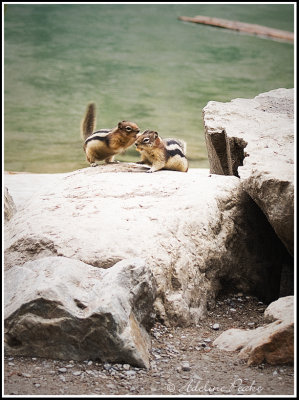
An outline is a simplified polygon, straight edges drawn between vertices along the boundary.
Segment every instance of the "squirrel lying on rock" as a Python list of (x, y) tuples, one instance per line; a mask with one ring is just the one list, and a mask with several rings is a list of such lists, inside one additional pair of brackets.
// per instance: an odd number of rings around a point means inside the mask
[(84, 145), (83, 147), (86, 154), (87, 161), (90, 163), (90, 166), (98, 166), (97, 162), (104, 160), (107, 163), (113, 163), (115, 155), (121, 153), (134, 143), (140, 130), (138, 126), (134, 122), (126, 121), (122, 121), (118, 123), (118, 126), (111, 130), (109, 129), (102, 129), (95, 131), (96, 112), (95, 111), (95, 103), (89, 103), (81, 126), (81, 135), (84, 141)]
[(184, 172), (188, 172), (188, 161), (185, 155), (186, 153), (186, 143), (182, 140), (171, 138), (162, 139), (156, 131), (145, 130), (142, 134), (138, 135), (137, 139), (135, 143), (137, 152), (138, 150), (141, 154), (141, 160), (137, 163), (142, 164), (148, 164), (152, 166), (147, 172), (151, 173), (163, 169), (174, 170)]

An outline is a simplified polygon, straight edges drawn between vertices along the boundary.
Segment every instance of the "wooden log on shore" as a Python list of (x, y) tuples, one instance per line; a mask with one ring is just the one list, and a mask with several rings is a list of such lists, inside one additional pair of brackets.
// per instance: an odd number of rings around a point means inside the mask
[(275, 29), (259, 25), (240, 22), (238, 21), (232, 21), (224, 19), (209, 17), (200, 15), (195, 17), (187, 17), (185, 16), (177, 17), (181, 20), (188, 22), (203, 24), (229, 29), (256, 35), (260, 36), (267, 37), (274, 39), (279, 39), (294, 42), (294, 33), (282, 30)]

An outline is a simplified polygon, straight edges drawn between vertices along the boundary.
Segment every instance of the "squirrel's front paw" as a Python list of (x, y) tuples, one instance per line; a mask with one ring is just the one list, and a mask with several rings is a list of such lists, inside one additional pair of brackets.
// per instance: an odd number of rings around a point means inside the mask
[(96, 163), (91, 163), (90, 165), (91, 167), (95, 167), (99, 165)]

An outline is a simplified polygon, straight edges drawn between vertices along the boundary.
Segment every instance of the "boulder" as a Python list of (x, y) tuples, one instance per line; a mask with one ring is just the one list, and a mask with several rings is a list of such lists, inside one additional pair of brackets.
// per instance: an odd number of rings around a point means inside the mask
[(240, 351), (239, 358), (246, 360), (248, 365), (257, 365), (266, 362), (273, 365), (280, 364), (291, 364), (294, 360), (294, 300), (293, 296), (288, 296), (271, 303), (265, 311), (264, 315), (267, 320), (270, 318), (275, 321), (271, 323), (252, 330), (230, 329), (222, 333), (213, 343), (213, 345), (223, 350), (230, 351)]
[(7, 354), (13, 355), (36, 356), (50, 358), (81, 360), (96, 360), (127, 363), (140, 367), (149, 367), (149, 355), (150, 339), (147, 332), (153, 320), (153, 303), (155, 296), (155, 284), (151, 271), (142, 259), (123, 260), (106, 270), (94, 267), (77, 260), (63, 257), (48, 257), (28, 262), (21, 266), (17, 265), (5, 272), (5, 350)]
[(289, 321), (293, 322), (294, 320), (294, 296), (284, 296), (286, 297), (282, 297), (275, 301), (270, 304), (267, 308), (264, 313), (265, 320), (271, 322), (278, 320), (285, 321)]
[(280, 239), (284, 244), (291, 255), (294, 255), (294, 89), (277, 89), (257, 96), (253, 99), (235, 99), (227, 103), (210, 101), (203, 110), (203, 114), (205, 129), (205, 134), (211, 173), (239, 176), (243, 185), (244, 190), (248, 193), (264, 213)]
[(9, 221), (16, 211), (16, 206), (11, 195), (10, 194), (6, 186), (4, 189), (4, 216), (5, 222)]
[(81, 261), (92, 266), (104, 269), (110, 268), (121, 260), (138, 257), (146, 260), (146, 264), (151, 269), (157, 284), (157, 296), (155, 302), (155, 309), (160, 320), (169, 325), (181, 325), (196, 324), (205, 314), (207, 307), (212, 306), (223, 283), (229, 282), (236, 290), (256, 295), (266, 302), (270, 302), (278, 298), (281, 266), (285, 251), (264, 216), (254, 202), (243, 190), (239, 179), (234, 176), (210, 175), (207, 170), (191, 169), (186, 173), (171, 171), (161, 171), (151, 174), (144, 173), (145, 169), (134, 164), (123, 163), (87, 168), (69, 173), (55, 180), (55, 185), (41, 188), (8, 223), (5, 236), (5, 269), (9, 269), (29, 261), (51, 256), (61, 256)]

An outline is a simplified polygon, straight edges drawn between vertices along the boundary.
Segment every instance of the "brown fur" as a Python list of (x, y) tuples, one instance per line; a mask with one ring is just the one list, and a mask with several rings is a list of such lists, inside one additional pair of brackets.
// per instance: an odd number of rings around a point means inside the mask
[(95, 126), (95, 107), (94, 103), (90, 103), (87, 108), (81, 127), (81, 135), (85, 140), (83, 148), (86, 154), (86, 157), (91, 166), (96, 166), (98, 162), (103, 160), (107, 163), (114, 161), (114, 156), (124, 151), (134, 143), (140, 130), (138, 126), (133, 122), (127, 121), (122, 121), (118, 123), (118, 126), (111, 130), (100, 130), (94, 132)]
[[(154, 172), (163, 169), (169, 169), (184, 172), (188, 172), (188, 162), (185, 156), (185, 143), (180, 140), (170, 138), (164, 140), (159, 136), (157, 132), (146, 130), (143, 134), (139, 135), (135, 143), (137, 152), (138, 150), (141, 154), (140, 164), (147, 164), (153, 166), (146, 172)], [(167, 142), (172, 141), (171, 145)]]

